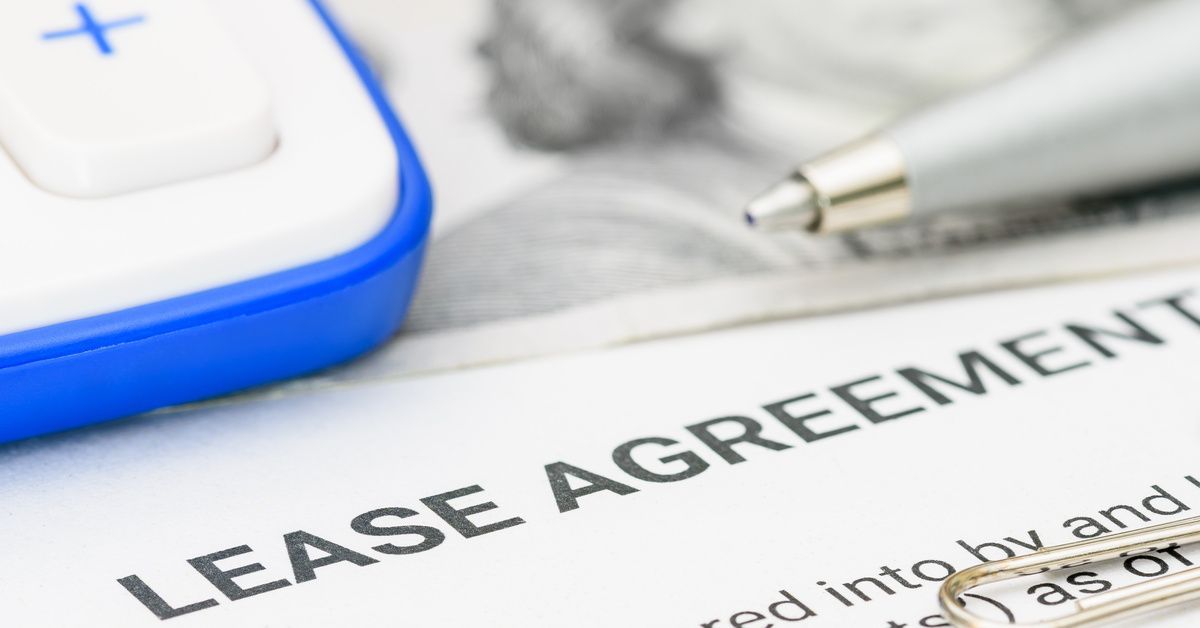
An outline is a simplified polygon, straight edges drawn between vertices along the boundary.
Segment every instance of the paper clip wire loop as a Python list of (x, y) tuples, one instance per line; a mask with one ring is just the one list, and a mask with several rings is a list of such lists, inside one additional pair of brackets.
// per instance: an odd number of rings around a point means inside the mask
[(1200, 566), (1088, 597), (1075, 602), (1075, 612), (1070, 615), (1038, 622), (1013, 624), (982, 619), (968, 611), (958, 603), (959, 595), (977, 586), (1010, 579), (1178, 546), (1200, 542), (1200, 516), (1183, 520), (1120, 533), (1100, 538), (1044, 548), (1027, 555), (986, 563), (959, 571), (944, 581), (939, 592), (939, 603), (945, 618), (958, 628), (1010, 628), (1015, 625), (1030, 628), (1063, 628), (1093, 625), (1200, 599)]

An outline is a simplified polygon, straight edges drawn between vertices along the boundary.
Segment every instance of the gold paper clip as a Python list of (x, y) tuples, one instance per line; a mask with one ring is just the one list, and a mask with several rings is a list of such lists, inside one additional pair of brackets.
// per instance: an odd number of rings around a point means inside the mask
[(939, 592), (939, 602), (945, 618), (958, 628), (1011, 628), (1017, 626), (1032, 628), (1063, 628), (1093, 625), (1200, 599), (1200, 566), (1137, 584), (1115, 589), (1075, 601), (1075, 612), (1070, 615), (1033, 623), (1003, 623), (982, 619), (968, 611), (958, 603), (959, 596), (971, 588), (990, 583), (1162, 549), (1200, 542), (1200, 516), (1183, 520), (1120, 533), (1108, 536), (1040, 549), (1031, 554), (986, 563), (965, 569), (952, 575), (943, 582)]

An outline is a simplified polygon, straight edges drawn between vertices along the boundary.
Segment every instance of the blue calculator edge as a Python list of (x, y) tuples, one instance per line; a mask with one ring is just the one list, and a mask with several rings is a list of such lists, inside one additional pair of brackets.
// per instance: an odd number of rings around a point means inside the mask
[(401, 324), (417, 283), (432, 211), (431, 188), (415, 152), (376, 78), (320, 0), (307, 0), (343, 50), (373, 102), (396, 146), (400, 183), (397, 203), (390, 221), (375, 237), (349, 252), (311, 264), (196, 293), (92, 317), (0, 336), (0, 442), (16, 440), (207, 398), (314, 371), (353, 358), (387, 340)]

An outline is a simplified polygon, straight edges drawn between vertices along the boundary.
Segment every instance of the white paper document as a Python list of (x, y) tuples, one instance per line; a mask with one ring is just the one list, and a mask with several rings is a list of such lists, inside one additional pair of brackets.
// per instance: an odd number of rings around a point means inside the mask
[[(994, 557), (1200, 514), (1200, 271), (1191, 271), (988, 295), (840, 316), (779, 323), (494, 368), (404, 380), (351, 384), (311, 393), (145, 417), (0, 448), (0, 616), (6, 626), (434, 626), (945, 627), (935, 603), (936, 588), (949, 573)], [(1027, 620), (1067, 613), (1073, 599), (1200, 563), (1200, 549), (1186, 546), (978, 589), (965, 602), (990, 618)], [(1155, 626), (1194, 626), (1200, 607), (1155, 615)]]

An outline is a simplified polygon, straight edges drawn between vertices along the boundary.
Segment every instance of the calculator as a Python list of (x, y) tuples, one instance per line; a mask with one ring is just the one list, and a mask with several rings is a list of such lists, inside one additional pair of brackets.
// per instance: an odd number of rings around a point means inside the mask
[(363, 59), (320, 0), (13, 0), (0, 7), (0, 441), (15, 440), (219, 395), (320, 369), (355, 357), (392, 336), (404, 317), (418, 277), (431, 214), (430, 188), (410, 141)]

